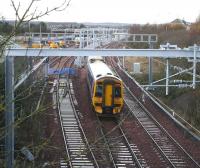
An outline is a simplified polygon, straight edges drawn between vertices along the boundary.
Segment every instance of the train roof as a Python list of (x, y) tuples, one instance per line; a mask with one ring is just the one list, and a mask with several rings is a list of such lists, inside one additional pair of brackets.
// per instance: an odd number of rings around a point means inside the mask
[[(111, 70), (102, 60), (103, 58), (101, 57), (102, 59), (96, 59), (96, 60), (91, 62), (90, 60), (92, 59), (87, 59), (89, 60), (88, 63), (89, 68), (90, 72), (93, 76), (95, 80), (99, 79), (106, 76), (116, 78), (114, 79), (121, 80), (116, 76), (115, 76)], [(99, 56), (98, 58), (100, 58)], [(93, 58), (94, 60), (94, 57)]]
[(88, 58), (88, 62), (91, 62), (89, 63), (99, 60), (100, 61), (104, 61), (103, 57), (101, 56), (89, 56)]

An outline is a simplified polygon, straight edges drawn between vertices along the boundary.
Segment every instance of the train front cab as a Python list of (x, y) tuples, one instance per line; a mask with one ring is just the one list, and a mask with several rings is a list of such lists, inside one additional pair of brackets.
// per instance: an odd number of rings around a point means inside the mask
[(123, 105), (122, 90), (122, 82), (118, 80), (112, 79), (114, 80), (106, 79), (100, 79), (102, 80), (97, 80), (94, 87), (94, 92), (93, 103), (95, 110), (99, 116), (108, 116), (119, 115), (121, 111)]

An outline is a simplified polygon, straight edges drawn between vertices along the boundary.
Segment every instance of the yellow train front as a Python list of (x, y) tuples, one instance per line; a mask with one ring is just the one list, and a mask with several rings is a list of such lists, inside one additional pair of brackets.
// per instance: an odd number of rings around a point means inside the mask
[(88, 58), (88, 75), (87, 79), (90, 93), (92, 101), (92, 104), (97, 115), (102, 116), (114, 116), (119, 115), (122, 109), (123, 105), (123, 84), (121, 80), (116, 76), (113, 73), (110, 69), (105, 63), (102, 57), (94, 56)]

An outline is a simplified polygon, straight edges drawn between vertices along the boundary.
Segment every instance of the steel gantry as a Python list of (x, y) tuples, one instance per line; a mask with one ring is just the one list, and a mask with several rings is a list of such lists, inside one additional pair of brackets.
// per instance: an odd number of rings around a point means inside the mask
[(6, 57), (17, 57), (22, 56), (35, 57), (39, 56), (44, 57), (67, 56), (90, 56), (94, 55), (99, 56), (119, 56), (140, 57), (147, 57), (174, 58), (194, 58), (194, 54), (196, 58), (196, 59), (200, 58), (200, 52), (199, 50), (195, 50), (195, 52), (191, 50), (184, 49), (178, 50), (172, 50), (152, 49), (83, 49), (63, 48), (52, 49), (44, 48), (38, 48), (40, 49), (32, 48), (22, 48), (16, 49), (18, 48), (14, 48), (12, 49), (7, 49), (5, 53)]
[(61, 30), (57, 32), (52, 33), (40, 32), (30, 32), (32, 33), (26, 32), (24, 35), (24, 41), (28, 42), (30, 41), (34, 42), (35, 41), (45, 42), (50, 41), (55, 41), (57, 42), (61, 40), (68, 41), (79, 42), (80, 48), (82, 48), (85, 46), (89, 46), (93, 48), (107, 44), (111, 42), (115, 42), (134, 43), (155, 43), (159, 40), (157, 34), (132, 34), (128, 33), (128, 29), (124, 29), (104, 28), (83, 28), (81, 29), (72, 29), (68, 30), (64, 29), (62, 32)]
[(64, 40), (65, 42), (68, 41), (80, 42), (80, 45), (87, 43), (87, 45), (92, 44), (101, 45), (101, 43), (107, 43), (112, 41), (116, 41), (117, 37), (115, 34), (118, 33), (125, 33), (125, 31), (127, 35), (128, 29), (124, 29), (104, 28), (83, 28), (81, 29), (66, 29), (60, 30), (57, 32), (50, 33), (42, 32), (26, 32), (24, 35), (24, 41), (28, 41), (27, 42), (30, 40), (34, 42), (35, 41), (55, 41)]

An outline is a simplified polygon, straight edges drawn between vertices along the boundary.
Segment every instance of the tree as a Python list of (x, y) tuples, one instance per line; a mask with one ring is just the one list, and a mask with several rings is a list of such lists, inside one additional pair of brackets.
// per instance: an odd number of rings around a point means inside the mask
[[(7, 32), (9, 33), (2, 36), (0, 36), (0, 59), (3, 55), (3, 51), (4, 52), (6, 48), (8, 48), (12, 38), (14, 37), (19, 30), (23, 30), (23, 26), (34, 20), (38, 19), (44, 16), (49, 14), (54, 11), (62, 11), (68, 7), (71, 0), (63, 0), (63, 2), (59, 5), (50, 9), (48, 8), (47, 7), (45, 11), (38, 11), (37, 7), (37, 3), (42, 1), (44, 0), (30, 0), (30, 1), (26, 10), (21, 10), (22, 8), (22, 4), (21, 6), (20, 1), (17, 5), (14, 1), (15, 0), (10, 0), (13, 8), (16, 14), (16, 18), (14, 26), (10, 27), (8, 23), (4, 21), (4, 18), (2, 18), (2, 22), (0, 22), (0, 28), (3, 32)], [(0, 112), (4, 111), (4, 102), (3, 98), (5, 88), (1, 84), (0, 90), (1, 88), (0, 93), (3, 93), (0, 97)], [(4, 120), (0, 120), (0, 140), (4, 139), (5, 135), (5, 128), (6, 127), (2, 126)], [(15, 124), (17, 127), (21, 122), (24, 119), (22, 118), (20, 122), (20, 119)], [(4, 76), (2, 80), (2, 78), (0, 78), (0, 83), (4, 83)], [(2, 160), (0, 159), (0, 164), (2, 168), (5, 165), (1, 162)], [(30, 113), (29, 115), (24, 117), (25, 119), (30, 117)], [(43, 28), (45, 28), (45, 26), (42, 22)], [(3, 113), (1, 113), (0, 116), (2, 118)], [(2, 73), (1, 77), (2, 76), (4, 75), (2, 71), (0, 70)], [(1, 64), (0, 68), (4, 67)], [(23, 99), (26, 99), (26, 96), (24, 96)], [(22, 14), (21, 11), (25, 11)], [(1, 157), (3, 153), (0, 153)], [(26, 111), (29, 112), (29, 111), (30, 110)], [(12, 100), (15, 101), (17, 100)]]
[(196, 22), (191, 25), (190, 28), (190, 39), (191, 43), (195, 44), (193, 43), (195, 43), (199, 45), (200, 44), (199, 40), (200, 42), (200, 15), (199, 15), (196, 20)]
[(15, 36), (15, 35), (21, 26), (30, 22), (31, 21), (41, 18), (44, 16), (48, 15), (54, 11), (62, 11), (66, 9), (68, 7), (71, 0), (63, 0), (63, 2), (59, 5), (50, 9), (47, 7), (45, 11), (38, 11), (37, 8), (37, 4), (43, 0), (30, 0), (26, 10), (22, 13), (19, 12), (22, 11), (23, 11), (22, 8), (20, 1), (17, 5), (14, 1), (15, 0), (11, 0), (11, 4), (15, 12), (16, 16), (16, 18), (15, 23), (13, 29), (9, 35), (4, 38), (0, 40), (0, 47), (1, 45), (0, 52), (0, 58), (2, 55), (4, 50), (8, 45), (13, 36)]

